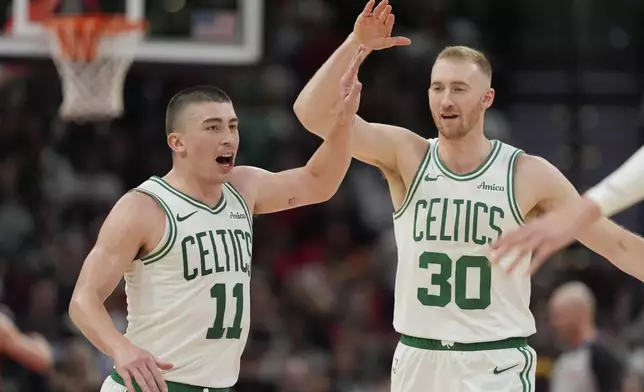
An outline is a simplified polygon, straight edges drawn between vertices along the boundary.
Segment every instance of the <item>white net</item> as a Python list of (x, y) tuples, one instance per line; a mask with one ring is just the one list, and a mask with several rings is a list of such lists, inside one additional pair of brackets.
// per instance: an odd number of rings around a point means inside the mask
[(119, 31), (110, 31), (109, 23), (104, 20), (79, 19), (76, 23), (55, 24), (48, 32), (49, 43), (52, 56), (61, 79), (63, 99), (59, 112), (61, 118), (72, 121), (89, 121), (106, 120), (118, 117), (123, 113), (123, 92), (125, 77), (132, 63), (136, 49), (144, 34), (143, 28), (123, 29)]

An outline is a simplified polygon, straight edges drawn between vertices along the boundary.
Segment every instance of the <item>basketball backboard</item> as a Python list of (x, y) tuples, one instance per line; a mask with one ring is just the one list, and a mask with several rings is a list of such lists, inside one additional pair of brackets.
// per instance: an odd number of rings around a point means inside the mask
[(0, 0), (0, 6), (5, 7), (5, 14), (9, 16), (5, 21), (5, 35), (0, 37), (0, 56), (37, 58), (50, 56), (50, 52), (44, 35), (45, 31), (41, 23), (48, 15), (76, 14), (101, 12), (125, 14), (130, 21), (147, 20), (149, 28), (145, 38), (136, 51), (135, 61), (166, 63), (205, 64), (250, 64), (260, 59), (263, 40), (263, 11), (264, 0)]

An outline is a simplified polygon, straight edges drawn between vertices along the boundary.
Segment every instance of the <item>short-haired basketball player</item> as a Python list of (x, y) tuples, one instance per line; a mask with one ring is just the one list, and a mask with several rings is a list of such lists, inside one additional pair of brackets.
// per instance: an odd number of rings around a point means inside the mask
[[(84, 262), (70, 305), (70, 315), (73, 321), (94, 345), (115, 360), (115, 371), (105, 381), (101, 390), (105, 392), (138, 391), (228, 391), (238, 380), (240, 361), (250, 327), (249, 294), (253, 232), (252, 226), (253, 215), (270, 213), (326, 201), (336, 192), (349, 166), (352, 122), (358, 107), (361, 87), (356, 75), (365, 52), (355, 50), (353, 65), (347, 64), (345, 77), (339, 82), (341, 110), (332, 121), (329, 136), (304, 167), (273, 173), (253, 167), (234, 165), (240, 139), (239, 124), (231, 99), (222, 91), (213, 87), (193, 87), (176, 94), (168, 105), (166, 119), (167, 142), (173, 152), (173, 169), (163, 178), (153, 177), (122, 197), (113, 208), (100, 231), (96, 244)], [(124, 337), (116, 330), (103, 304), (124, 275), (128, 302), (128, 328)]]
[[(491, 267), (489, 243), (522, 224), (525, 219), (580, 198), (575, 189), (557, 169), (546, 161), (498, 141), (486, 139), (483, 132), (484, 112), (492, 105), (495, 93), (491, 86), (491, 67), (483, 54), (468, 47), (448, 47), (440, 53), (433, 66), (428, 94), (431, 112), (439, 131), (438, 139), (427, 140), (404, 128), (368, 122), (357, 116), (354, 131), (353, 157), (379, 168), (386, 176), (395, 210), (393, 217), (398, 256), (395, 296), (394, 327), (402, 336), (392, 362), (392, 392), (457, 391), (533, 391), (536, 361), (535, 351), (527, 345), (526, 338), (535, 332), (535, 322), (530, 310), (530, 278), (524, 274), (506, 274), (503, 270)], [(376, 5), (370, 0), (356, 22), (353, 32), (316, 74), (298, 97), (294, 109), (304, 127), (326, 139), (330, 126), (329, 115), (337, 103), (337, 83), (359, 44), (373, 50), (411, 43), (404, 37), (390, 37), (394, 19), (386, 0)], [(593, 250), (617, 263), (618, 242), (606, 234), (616, 232), (621, 237), (631, 237), (629, 233), (605, 219), (580, 235), (579, 239)], [(527, 270), (531, 259), (525, 254), (518, 269)]]
[[(511, 271), (517, 260), (516, 256), (532, 252), (532, 263), (531, 270), (535, 271), (551, 255), (573, 241), (590, 225), (594, 224), (603, 216), (609, 217), (635, 204), (644, 199), (644, 147), (642, 147), (618, 169), (598, 184), (586, 192), (581, 200), (576, 200), (557, 210), (529, 222), (525, 226), (505, 235), (491, 245), (495, 249), (493, 262), (503, 259), (506, 254), (516, 258), (512, 260), (505, 257), (504, 267)], [(634, 236), (623, 238), (623, 231), (616, 231), (616, 241), (626, 241), (629, 245), (619, 248), (620, 252), (613, 256), (624, 260), (618, 266), (628, 273), (644, 281), (644, 275), (639, 268), (633, 268), (631, 263), (637, 262), (644, 253), (644, 245)]]
[[(0, 356), (5, 356), (27, 368), (34, 372), (44, 373), (50, 370), (53, 364), (53, 356), (52, 349), (48, 342), (41, 336), (36, 334), (30, 335), (21, 332), (7, 315), (3, 314), (2, 309), (0, 309)], [(2, 388), (2, 383), (0, 379), (0, 391)]]

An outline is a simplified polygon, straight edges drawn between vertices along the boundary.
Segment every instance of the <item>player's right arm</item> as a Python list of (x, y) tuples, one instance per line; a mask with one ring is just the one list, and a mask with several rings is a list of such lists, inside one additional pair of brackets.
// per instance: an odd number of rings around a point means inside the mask
[[(340, 80), (360, 45), (364, 45), (367, 50), (377, 50), (411, 43), (408, 38), (390, 36), (394, 22), (394, 17), (391, 13), (391, 7), (386, 0), (382, 1), (374, 8), (375, 1), (371, 0), (366, 5), (363, 11), (356, 20), (354, 31), (323, 65), (304, 88), (294, 104), (294, 110), (299, 120), (307, 130), (323, 138), (325, 138), (332, 129), (339, 105), (340, 89)], [(397, 152), (403, 150), (404, 146), (423, 138), (403, 128), (381, 124), (369, 123), (356, 115), (352, 148), (353, 157), (379, 168), (384, 171), (397, 172)]]
[(116, 369), (124, 381), (128, 390), (134, 392), (132, 378), (136, 380), (143, 391), (168, 391), (159, 369), (170, 369), (171, 365), (160, 361), (150, 354), (131, 344), (116, 328), (103, 303), (114, 290), (146, 242), (146, 237), (160, 227), (165, 227), (165, 217), (157, 204), (150, 196), (137, 192), (130, 192), (123, 196), (112, 209), (102, 226), (95, 245), (84, 261), (69, 307), (70, 318), (85, 336), (100, 350), (114, 359)]

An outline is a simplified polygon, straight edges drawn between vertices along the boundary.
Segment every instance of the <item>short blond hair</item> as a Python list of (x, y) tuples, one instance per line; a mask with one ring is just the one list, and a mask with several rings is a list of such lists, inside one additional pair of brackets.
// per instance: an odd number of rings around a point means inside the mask
[(436, 61), (443, 59), (458, 60), (462, 60), (469, 61), (475, 64), (485, 75), (491, 79), (492, 75), (492, 68), (489, 61), (481, 51), (465, 46), (448, 46), (441, 51), (437, 56)]

